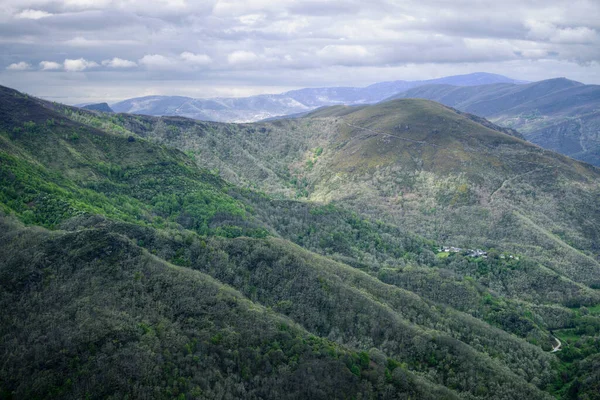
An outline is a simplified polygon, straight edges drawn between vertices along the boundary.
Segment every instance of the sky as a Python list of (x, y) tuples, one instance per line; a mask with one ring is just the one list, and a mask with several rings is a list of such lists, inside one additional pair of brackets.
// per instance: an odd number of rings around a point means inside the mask
[(0, 84), (37, 96), (69, 104), (118, 100), (149, 95), (179, 95), (195, 97), (237, 97), (265, 93), (277, 93), (303, 87), (344, 86), (363, 86), (380, 81), (428, 79), (473, 72), (489, 72), (532, 81), (561, 76), (591, 84), (600, 84), (600, 0), (320, 0), (0, 0)]

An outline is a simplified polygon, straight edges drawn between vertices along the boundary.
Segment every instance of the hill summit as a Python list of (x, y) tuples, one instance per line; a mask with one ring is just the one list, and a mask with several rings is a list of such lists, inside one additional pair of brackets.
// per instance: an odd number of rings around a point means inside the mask
[(486, 118), (502, 126), (519, 130), (527, 140), (546, 148), (595, 165), (600, 167), (600, 140), (598, 136), (600, 124), (600, 85), (587, 85), (564, 78), (557, 78), (521, 85), (516, 85), (509, 83), (463, 87), (448, 85), (426, 85), (397, 94), (392, 98), (423, 98), (433, 100), (461, 110)]
[(110, 113), (114, 112), (110, 106), (106, 103), (98, 103), (94, 104), (89, 104), (82, 107), (84, 109), (94, 111), (106, 112)]

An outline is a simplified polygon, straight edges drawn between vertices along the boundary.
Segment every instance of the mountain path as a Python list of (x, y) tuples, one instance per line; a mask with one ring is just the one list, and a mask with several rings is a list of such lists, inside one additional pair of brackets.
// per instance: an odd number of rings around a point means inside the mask
[(435, 147), (441, 147), (439, 146), (425, 141), (421, 141), (407, 138), (388, 133), (382, 132), (378, 132), (371, 129), (352, 124), (344, 121), (343, 123), (349, 126), (367, 131), (377, 135), (381, 135), (393, 137), (403, 140), (415, 143), (429, 145)]
[(551, 351), (552, 353), (557, 352), (561, 350), (562, 344), (560, 340), (556, 337), (553, 338), (556, 340), (557, 344), (556, 346), (553, 346), (553, 350)]
[(494, 195), (505, 187), (505, 184), (511, 181), (516, 179), (541, 170), (549, 168), (554, 168), (552, 167), (546, 167), (542, 168), (539, 168), (520, 174), (511, 177), (504, 180), (500, 186), (490, 194), (489, 199), (490, 204), (493, 200)]

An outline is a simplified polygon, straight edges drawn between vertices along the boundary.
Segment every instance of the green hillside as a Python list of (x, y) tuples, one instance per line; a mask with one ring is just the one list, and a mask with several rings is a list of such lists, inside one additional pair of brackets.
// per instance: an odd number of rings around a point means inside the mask
[(517, 129), (528, 140), (543, 147), (595, 165), (600, 166), (599, 108), (600, 104), (600, 87), (596, 85), (586, 85), (563, 78), (557, 78), (524, 85), (499, 84), (464, 87), (445, 85), (430, 85), (412, 89), (394, 96), (393, 98), (423, 98), (436, 101), (455, 108), (487, 118), (504, 127)]
[[(596, 200), (600, 195), (597, 169), (545, 150), (476, 122), (471, 118), (435, 103), (421, 100), (399, 100), (368, 107), (336, 107), (319, 110), (305, 118), (248, 125), (206, 123), (174, 118), (160, 118), (120, 115), (100, 123), (125, 129), (155, 142), (179, 148), (193, 157), (199, 165), (216, 171), (227, 180), (236, 184), (259, 189), (283, 198), (293, 197), (326, 203), (335, 202), (376, 219), (386, 218), (408, 230), (447, 245), (493, 248), (534, 257), (546, 267), (570, 280), (593, 287), (599, 286), (600, 204)], [(85, 121), (89, 116), (66, 111), (72, 116)]]
[[(338, 121), (340, 127), (331, 143), (331, 153), (325, 149), (319, 172), (308, 171), (308, 179), (313, 189), (309, 196), (310, 200), (342, 202), (374, 217), (387, 216), (408, 229), (445, 243), (503, 249), (535, 257), (560, 274), (596, 288), (600, 274), (598, 235), (600, 231), (600, 205), (596, 200), (600, 197), (599, 170), (544, 150), (517, 139), (477, 125), (438, 104), (421, 100), (399, 100), (363, 109), (346, 115)], [(557, 256), (568, 259), (566, 263), (558, 263)]]
[(100, 228), (68, 232), (51, 232), (41, 229), (25, 229), (18, 224), (3, 217), (1, 234), (2, 244), (2, 304), (7, 312), (2, 313), (3, 365), (1, 375), (2, 396), (8, 398), (213, 398), (221, 396), (255, 398), (320, 398), (361, 396), (391, 398), (398, 394), (423, 398), (456, 398), (452, 392), (415, 376), (399, 363), (380, 354), (351, 351), (331, 341), (313, 336), (291, 320), (248, 300), (238, 292), (200, 272), (166, 263), (133, 243), (126, 237)]
[[(184, 119), (101, 114), (37, 100), (3, 87), (0, 98), (0, 303), (6, 311), (0, 318), (0, 349), (5, 356), (0, 371), (1, 398), (485, 398), (500, 399), (565, 397), (593, 394), (594, 356), (598, 351), (600, 297), (597, 286), (597, 212), (592, 201), (598, 193), (598, 170), (530, 145), (440, 105), (425, 101), (397, 101), (374, 107), (324, 109), (301, 119), (237, 125), (198, 122)], [(577, 196), (585, 207), (547, 213), (549, 207), (558, 207), (554, 196)], [(486, 232), (468, 217), (488, 213), (503, 224)], [(483, 245), (488, 258), (468, 256), (467, 246)], [(570, 337), (562, 352), (551, 353), (555, 338)], [(451, 254), (438, 251), (441, 245), (462, 246), (466, 250)], [(534, 195), (546, 208), (538, 209), (527, 200)], [(538, 170), (551, 166), (556, 174), (538, 175)], [(432, 200), (437, 210), (415, 206)], [(562, 218), (567, 214), (576, 220), (569, 224)], [(459, 215), (462, 226), (451, 227)], [(494, 197), (483, 202), (481, 193)]]

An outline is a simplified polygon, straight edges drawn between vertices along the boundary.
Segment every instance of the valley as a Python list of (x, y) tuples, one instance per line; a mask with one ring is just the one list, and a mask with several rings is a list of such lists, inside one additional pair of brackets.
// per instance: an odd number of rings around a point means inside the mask
[[(600, 171), (592, 166), (528, 143), (516, 133), (428, 100), (400, 99), (372, 105), (326, 107), (296, 118), (254, 123), (234, 124), (84, 110), (38, 99), (7, 88), (0, 88), (0, 278), (2, 314), (0, 333), (4, 362), (0, 370), (0, 395), (7, 398), (172, 397), (323, 398), (339, 397), (380, 398), (594, 398), (600, 342), (600, 203)], [(438, 250), (447, 245), (481, 250), (487, 257)]]

